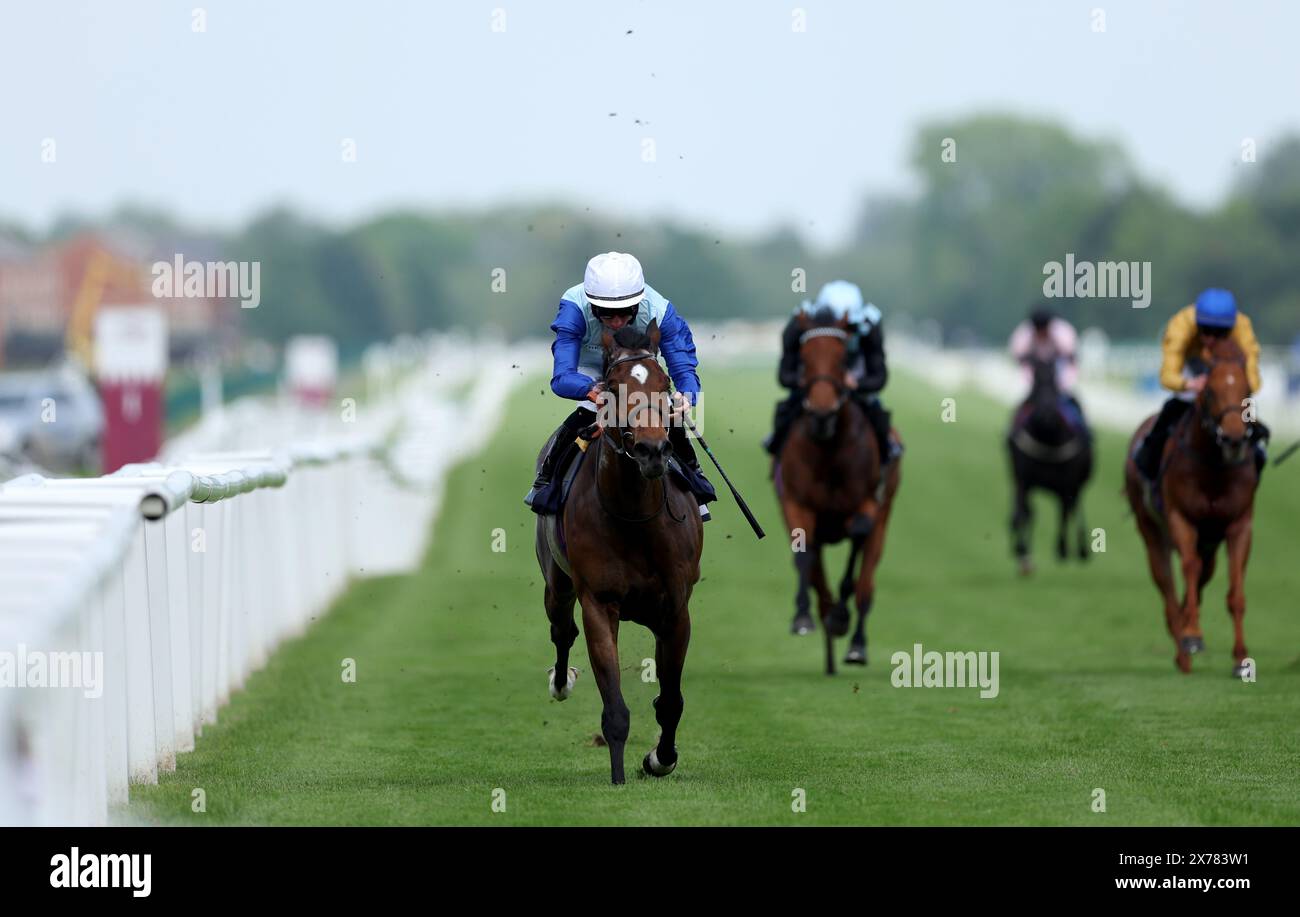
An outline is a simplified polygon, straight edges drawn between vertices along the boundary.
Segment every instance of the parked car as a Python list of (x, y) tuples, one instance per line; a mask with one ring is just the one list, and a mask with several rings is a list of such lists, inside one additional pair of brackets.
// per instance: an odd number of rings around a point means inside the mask
[(102, 407), (96, 390), (83, 373), (70, 363), (48, 370), (0, 373), (0, 454), (31, 461), (53, 471), (96, 471), (100, 463), (100, 446), (104, 424)]

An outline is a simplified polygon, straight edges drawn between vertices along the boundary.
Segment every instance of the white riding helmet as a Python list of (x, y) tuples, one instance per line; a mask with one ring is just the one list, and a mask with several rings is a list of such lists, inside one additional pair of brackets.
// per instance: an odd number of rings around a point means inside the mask
[(642, 267), (638, 260), (630, 254), (609, 251), (591, 258), (587, 265), (584, 280), (584, 292), (593, 307), (605, 309), (624, 309), (636, 307), (645, 296), (645, 285)]
[(852, 324), (860, 324), (866, 321), (879, 322), (879, 313), (875, 307), (865, 301), (860, 288), (852, 282), (841, 280), (836, 280), (827, 283), (821, 288), (815, 301), (811, 302), (805, 301), (802, 307), (804, 311), (813, 314), (823, 309), (829, 309), (835, 319), (847, 319)]

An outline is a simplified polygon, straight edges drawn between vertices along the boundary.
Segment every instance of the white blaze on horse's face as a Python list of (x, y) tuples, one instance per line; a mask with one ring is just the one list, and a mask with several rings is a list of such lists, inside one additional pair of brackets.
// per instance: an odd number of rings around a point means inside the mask
[(644, 365), (636, 364), (630, 370), (630, 375), (640, 383), (645, 384), (648, 377), (648, 370)]

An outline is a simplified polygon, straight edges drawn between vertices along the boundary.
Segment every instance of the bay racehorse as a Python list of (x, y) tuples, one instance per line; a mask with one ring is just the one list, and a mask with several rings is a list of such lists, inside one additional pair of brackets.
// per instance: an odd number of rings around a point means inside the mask
[(602, 422), (575, 477), (560, 520), (568, 550), (558, 557), (544, 528), (553, 517), (537, 517), (536, 553), (545, 581), (544, 603), (557, 658), (549, 676), (551, 696), (562, 701), (571, 694), (578, 672), (569, 665), (569, 653), (578, 633), (574, 618), (575, 601), (581, 605), (589, 659), (603, 703), (601, 731), (609, 750), (612, 783), (624, 784), (624, 751), (631, 715), (621, 692), (618, 641), (620, 622), (631, 621), (647, 627), (656, 637), (656, 676), (661, 690), (653, 705), (661, 734), (642, 762), (644, 772), (657, 777), (671, 773), (677, 765), (676, 733), (683, 710), (682, 672), (690, 636), (689, 602), (694, 584), (699, 580), (703, 533), (696, 498), (667, 471), (671, 448), (667, 435), (669, 377), (657, 360), (660, 336), (656, 321), (643, 334), (628, 326), (602, 336), (604, 355)]
[[(867, 664), (866, 618), (871, 609), (875, 588), (875, 573), (882, 554), (888, 521), (900, 480), (901, 457), (882, 470), (878, 442), (862, 408), (851, 395), (847, 377), (847, 322), (812, 317), (801, 314), (800, 363), (804, 413), (795, 423), (777, 459), (775, 479), (777, 494), (792, 541), (798, 578), (793, 633), (804, 634), (813, 630), (808, 587), (815, 589), (825, 642), (826, 674), (835, 674), (834, 638), (848, 634), (850, 617), (847, 602), (853, 595), (859, 614), (845, 663)], [(822, 548), (848, 538), (850, 542), (849, 557), (836, 600), (829, 588), (822, 560)]]
[[(1155, 417), (1146, 419), (1134, 435), (1125, 467), (1126, 492), (1146, 547), (1151, 574), (1164, 601), (1166, 626), (1176, 645), (1175, 665), (1185, 674), (1191, 671), (1191, 656), (1205, 649), (1200, 622), (1200, 594), (1214, 573), (1217, 549), (1226, 542), (1229, 582), (1227, 605), (1234, 627), (1234, 675), (1242, 675), (1247, 651), (1244, 639), (1245, 577), (1252, 536), (1254, 498), (1259, 479), (1255, 459), (1255, 432), (1245, 415), (1250, 393), (1244, 353), (1231, 338), (1208, 341), (1201, 356), (1208, 369), (1207, 382), (1196, 398), (1195, 407), (1173, 429), (1164, 449), (1159, 473), (1149, 495), (1132, 458), (1133, 448), (1151, 427)], [(1179, 604), (1171, 567), (1171, 550), (1179, 553), (1184, 583), (1184, 600)]]
[(1059, 559), (1066, 559), (1070, 553), (1068, 535), (1071, 521), (1075, 522), (1076, 538), (1075, 552), (1080, 560), (1088, 560), (1090, 553), (1088, 534), (1080, 501), (1081, 492), (1093, 473), (1092, 441), (1082, 426), (1070, 423), (1062, 412), (1062, 396), (1058, 386), (1055, 361), (1030, 358), (1033, 381), (1030, 394), (1014, 413), (1007, 439), (1014, 490), (1011, 529), (1015, 554), (1021, 574), (1027, 575), (1034, 571), (1030, 551), (1033, 516), (1030, 495), (1033, 490), (1042, 489), (1054, 494), (1060, 503), (1056, 551)]

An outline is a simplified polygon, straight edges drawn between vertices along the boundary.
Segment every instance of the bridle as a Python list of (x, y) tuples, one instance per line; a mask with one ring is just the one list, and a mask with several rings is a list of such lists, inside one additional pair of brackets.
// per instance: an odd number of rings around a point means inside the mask
[[(822, 373), (801, 379), (801, 386), (803, 393), (803, 407), (805, 411), (813, 412), (807, 395), (814, 384), (821, 381), (831, 384), (838, 397), (830, 414), (838, 413), (849, 397), (849, 393), (843, 381), (843, 377), (826, 373)], [(800, 347), (809, 340), (824, 337), (832, 337), (847, 345), (848, 333), (845, 329), (834, 326), (819, 326), (804, 331), (799, 338)]]
[[(1244, 358), (1234, 357), (1212, 360), (1207, 364), (1207, 383), (1197, 401), (1197, 411), (1198, 421), (1204, 433), (1212, 438), (1221, 455), (1231, 443), (1221, 427), (1222, 420), (1237, 408), (1230, 405), (1215, 413), (1210, 402), (1216, 396), (1208, 383), (1208, 376), (1219, 363), (1229, 363), (1241, 366), (1244, 372), (1245, 364)], [(1243, 441), (1254, 442), (1256, 427), (1252, 422), (1246, 422), (1247, 431)], [(1243, 450), (1243, 457), (1227, 463), (1234, 465), (1243, 464), (1250, 459), (1250, 450)]]
[[(599, 505), (606, 514), (622, 522), (638, 524), (649, 522), (658, 517), (668, 506), (668, 490), (665, 473), (658, 481), (661, 492), (660, 506), (652, 513), (641, 516), (626, 516), (611, 508), (607, 503), (600, 485), (600, 476), (598, 472), (595, 477), (595, 487)], [(627, 354), (607, 363), (601, 383), (606, 394), (613, 398), (613, 392), (607, 387), (611, 384), (610, 373), (616, 366), (649, 359), (658, 362), (654, 354), (646, 351), (640, 351), (635, 353)], [(613, 437), (602, 434), (599, 438), (602, 442), (600, 448), (604, 449), (606, 445), (614, 451), (617, 456), (635, 461), (623, 444), (614, 441)], [(626, 440), (634, 437), (630, 430), (620, 429), (620, 439)], [(669, 508), (668, 515), (676, 522), (685, 522), (685, 517), (676, 517)]]

